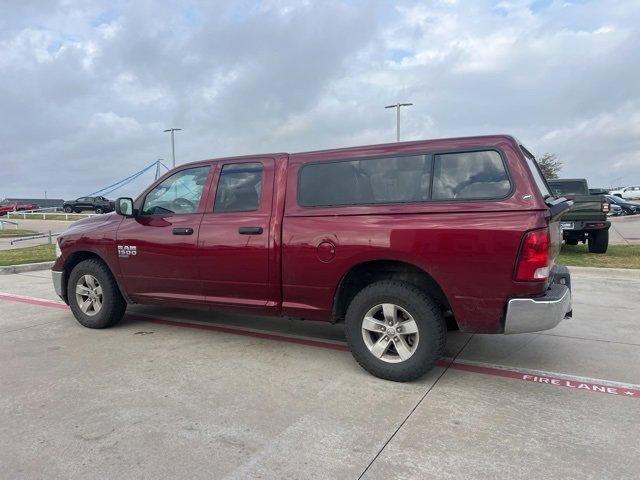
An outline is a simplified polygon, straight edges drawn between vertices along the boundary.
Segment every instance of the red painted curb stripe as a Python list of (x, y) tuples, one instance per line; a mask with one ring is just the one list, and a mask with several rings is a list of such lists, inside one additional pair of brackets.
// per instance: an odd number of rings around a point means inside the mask
[(68, 309), (69, 307), (65, 304), (60, 302), (32, 297), (25, 296), (0, 292), (0, 299), (10, 301), (34, 305), (63, 309)]
[(633, 397), (640, 398), (640, 390), (630, 388), (616, 387), (600, 384), (550, 376), (545, 376), (537, 374), (526, 373), (467, 364), (458, 362), (454, 362), (449, 365), (451, 369), (500, 377), (563, 387), (600, 393)]
[[(456, 361), (438, 360), (435, 364), (440, 367), (467, 372), (538, 383), (613, 395), (640, 398), (640, 389), (627, 388), (556, 377), (530, 373), (525, 373), (512, 370), (488, 367)], [(209, 325), (153, 318), (145, 315), (127, 314), (127, 317), (146, 322), (193, 329), (215, 331), (226, 333), (304, 345), (309, 346), (344, 351), (349, 351), (347, 344), (334, 343), (318, 340), (287, 336), (264, 332), (234, 328), (217, 325)], [(69, 309), (66, 304), (55, 301), (0, 292), (0, 300), (4, 300), (52, 308)]]

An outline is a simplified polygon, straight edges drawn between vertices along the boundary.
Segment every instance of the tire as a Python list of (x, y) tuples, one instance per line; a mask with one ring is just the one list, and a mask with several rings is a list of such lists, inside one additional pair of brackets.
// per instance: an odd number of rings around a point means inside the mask
[(73, 208), (70, 206), (65, 206), (64, 208), (64, 212), (68, 213), (72, 213), (73, 212)]
[[(89, 259), (78, 263), (72, 270), (68, 280), (67, 287), (69, 305), (73, 314), (79, 323), (88, 328), (100, 329), (110, 327), (118, 323), (123, 316), (126, 309), (126, 302), (122, 296), (113, 276), (106, 265), (102, 261), (95, 259)], [(86, 312), (80, 305), (76, 289), (79, 283), (82, 284), (81, 291), (85, 291), (83, 287), (92, 286), (86, 280), (87, 276), (93, 277), (101, 289), (101, 305), (99, 309), (94, 308), (95, 303), (91, 302)], [(86, 298), (82, 296), (80, 300)]]
[[(432, 299), (416, 286), (402, 281), (386, 280), (376, 282), (362, 289), (353, 299), (348, 307), (345, 322), (345, 334), (352, 353), (357, 362), (367, 371), (377, 377), (393, 381), (404, 382), (414, 380), (422, 376), (432, 368), (443, 353), (446, 341), (446, 323), (440, 310)], [(406, 329), (410, 328), (408, 318), (412, 317), (417, 334), (393, 333), (393, 338), (401, 337), (400, 341), (413, 352), (405, 359), (401, 359), (395, 347), (397, 341), (390, 339), (380, 358), (373, 354), (367, 343), (376, 345), (387, 338), (383, 333), (363, 329), (365, 315), (372, 315), (377, 322), (384, 323), (381, 319), (388, 319), (387, 315), (380, 311), (370, 313), (383, 304), (393, 305), (398, 318), (406, 321), (399, 326), (407, 325)], [(367, 323), (371, 326), (392, 330), (385, 325)]]
[(588, 250), (590, 253), (603, 254), (607, 252), (609, 239), (609, 234), (608, 230), (600, 230), (594, 232), (589, 235), (588, 242)]
[(578, 245), (578, 240), (576, 239), (567, 239), (566, 241), (565, 239), (565, 244), (570, 245)]
[(104, 212), (103, 208), (101, 207), (96, 207), (95, 209), (95, 213), (98, 214), (103, 214)]

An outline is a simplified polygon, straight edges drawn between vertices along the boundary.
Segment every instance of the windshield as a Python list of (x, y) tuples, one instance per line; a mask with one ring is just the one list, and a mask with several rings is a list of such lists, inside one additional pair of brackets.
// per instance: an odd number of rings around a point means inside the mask
[(569, 195), (586, 195), (588, 190), (587, 189), (585, 182), (578, 180), (574, 181), (550, 181), (549, 184), (553, 192), (556, 196)]
[(527, 164), (534, 178), (536, 184), (540, 192), (544, 198), (551, 196), (551, 192), (534, 156), (524, 147), (521, 145), (520, 147), (527, 161)]

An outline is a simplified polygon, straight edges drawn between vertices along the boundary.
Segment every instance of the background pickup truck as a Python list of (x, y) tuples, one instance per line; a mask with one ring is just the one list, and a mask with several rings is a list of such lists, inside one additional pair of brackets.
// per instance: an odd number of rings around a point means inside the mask
[(8, 213), (12, 212), (30, 210), (37, 209), (39, 205), (32, 203), (2, 202), (0, 205), (0, 216), (6, 215)]
[(121, 198), (116, 201), (116, 213), (83, 219), (58, 237), (58, 256), (52, 271), (54, 287), (81, 324), (91, 328), (104, 328), (118, 323), (130, 303), (191, 307), (344, 323), (347, 341), (356, 360), (368, 371), (382, 378), (406, 382), (427, 372), (444, 352), (447, 321), (466, 332), (517, 333), (551, 329), (571, 312), (570, 278), (567, 269), (554, 263), (561, 241), (559, 219), (569, 202), (553, 197), (532, 155), (512, 137), (501, 135), (378, 145), (293, 154), (279, 153), (201, 161), (177, 167), (146, 189), (136, 200)]
[(561, 225), (565, 243), (569, 245), (576, 245), (580, 242), (587, 242), (589, 253), (606, 253), (608, 247), (610, 222), (606, 219), (610, 208), (609, 204), (604, 195), (596, 195), (590, 194), (586, 179), (554, 179), (547, 182), (555, 195), (564, 197), (574, 202), (569, 212), (563, 215)]

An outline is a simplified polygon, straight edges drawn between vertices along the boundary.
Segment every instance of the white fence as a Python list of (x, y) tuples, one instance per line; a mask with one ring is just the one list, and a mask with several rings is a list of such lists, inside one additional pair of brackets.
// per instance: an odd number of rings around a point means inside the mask
[(0, 230), (4, 230), (5, 228), (5, 224), (14, 226), (14, 227), (17, 231), (18, 227), (18, 223), (16, 222), (11, 221), (2, 219), (0, 219)]
[(48, 244), (53, 244), (53, 237), (57, 237), (61, 233), (54, 233), (50, 230), (46, 233), (42, 232), (26, 237), (19, 238), (11, 240), (10, 244), (13, 245), (19, 242), (32, 240), (45, 238), (48, 239)]
[(11, 212), (7, 212), (7, 218), (20, 218), (25, 219), (32, 218), (33, 215), (37, 215), (38, 219), (42, 219), (46, 220), (47, 215), (59, 217), (60, 216), (64, 216), (65, 220), (76, 220), (78, 219), (96, 215), (95, 213), (67, 213), (63, 211), (59, 211), (57, 207), (44, 208)]

